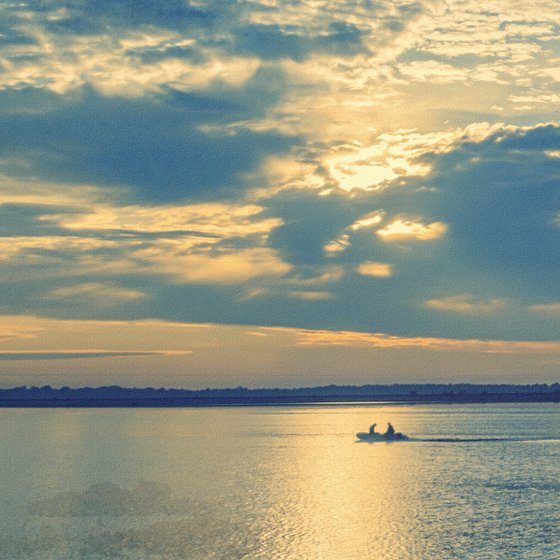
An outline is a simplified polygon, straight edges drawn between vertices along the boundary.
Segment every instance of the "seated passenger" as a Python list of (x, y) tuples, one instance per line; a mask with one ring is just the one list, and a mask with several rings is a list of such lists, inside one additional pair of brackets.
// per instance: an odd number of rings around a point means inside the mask
[(395, 430), (391, 423), (389, 422), (388, 421), (388, 425), (385, 435), (391, 436), (395, 434)]
[(369, 434), (373, 434), (377, 433), (375, 431), (376, 423), (374, 423), (370, 426), (369, 430)]

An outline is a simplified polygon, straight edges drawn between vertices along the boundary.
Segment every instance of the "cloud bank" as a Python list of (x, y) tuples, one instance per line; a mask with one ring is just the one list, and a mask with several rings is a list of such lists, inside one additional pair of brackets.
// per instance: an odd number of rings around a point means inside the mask
[[(315, 331), (379, 333), (400, 339), (479, 340), (554, 344), (558, 336), (560, 228), (560, 128), (557, 111), (560, 94), (559, 6), (546, 2), (487, 3), (429, 0), (414, 2), (282, 2), (219, 3), (212, 0), (159, 2), (120, 0), (65, 2), (3, 4), (0, 8), (0, 312), (14, 319), (0, 328), (0, 350), (6, 363), (18, 355), (62, 356), (63, 347), (45, 349), (35, 346), (37, 332), (23, 329), (18, 318), (33, 316), (62, 320), (89, 320), (125, 324), (151, 318), (170, 324), (254, 325)], [(120, 357), (110, 352), (147, 352), (124, 347), (114, 350), (102, 344), (105, 359)], [(168, 351), (156, 344), (148, 352)]]

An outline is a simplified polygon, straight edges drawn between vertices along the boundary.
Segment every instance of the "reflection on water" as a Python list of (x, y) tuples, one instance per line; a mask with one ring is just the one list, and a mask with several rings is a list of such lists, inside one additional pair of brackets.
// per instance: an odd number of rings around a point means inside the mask
[[(0, 410), (0, 469), (3, 491), (0, 501), (0, 560), (127, 559), (387, 559), (555, 559), (560, 548), (559, 476), (560, 452), (560, 408), (556, 405), (381, 406), (363, 405), (250, 408), (134, 410)], [(366, 429), (375, 420), (381, 425), (388, 421), (413, 438), (412, 442), (356, 443), (355, 433)], [(471, 441), (426, 441), (447, 438)]]

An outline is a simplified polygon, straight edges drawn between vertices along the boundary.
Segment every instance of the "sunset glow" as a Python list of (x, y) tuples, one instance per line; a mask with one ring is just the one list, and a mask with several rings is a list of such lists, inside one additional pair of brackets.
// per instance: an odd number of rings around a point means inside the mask
[(114, 384), (196, 387), (238, 385), (261, 386), (404, 381), (504, 381), (557, 382), (560, 360), (560, 120), (560, 7), (555, 2), (521, 0), (516, 3), (430, 0), (365, 2), (285, 1), (60, 2), (2, 3), (0, 33), (0, 384)]

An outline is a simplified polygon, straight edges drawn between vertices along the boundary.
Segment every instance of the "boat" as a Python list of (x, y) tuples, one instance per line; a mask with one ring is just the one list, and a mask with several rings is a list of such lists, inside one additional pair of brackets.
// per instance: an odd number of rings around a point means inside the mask
[(387, 423), (387, 431), (383, 433), (376, 432), (375, 429), (377, 424), (375, 423), (370, 426), (369, 432), (360, 432), (355, 435), (359, 440), (372, 442), (377, 441), (400, 441), (409, 439), (407, 436), (400, 432), (395, 432), (395, 431), (391, 423)]
[(407, 440), (410, 438), (408, 436), (400, 432), (392, 434), (370, 433), (368, 432), (358, 432), (356, 435), (357, 438), (362, 441), (374, 442), (379, 441), (400, 441)]

